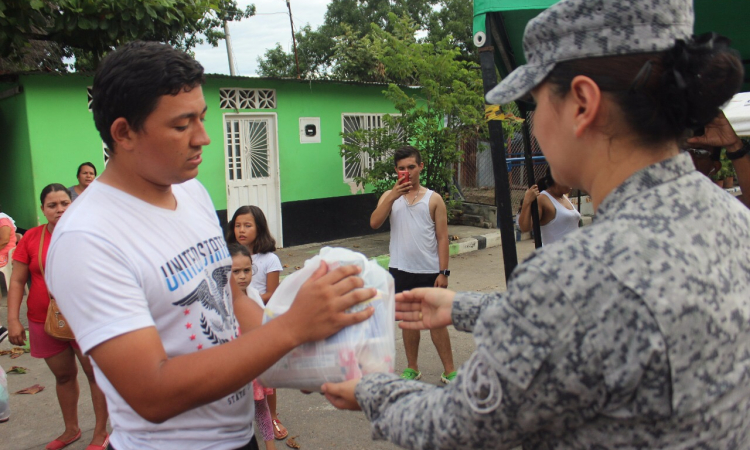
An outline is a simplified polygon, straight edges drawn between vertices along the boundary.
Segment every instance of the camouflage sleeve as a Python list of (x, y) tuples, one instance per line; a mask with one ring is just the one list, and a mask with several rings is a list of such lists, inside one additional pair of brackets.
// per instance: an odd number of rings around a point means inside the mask
[[(463, 328), (469, 328), (473, 319), (477, 351), (459, 368), (457, 378), (444, 388), (398, 379), (395, 375), (378, 374), (365, 376), (356, 388), (356, 399), (372, 423), (374, 439), (386, 439), (406, 448), (513, 448), (532, 434), (553, 429), (575, 428), (597, 411), (606, 397), (603, 379), (598, 370), (600, 360), (586, 338), (586, 327), (553, 279), (534, 269), (518, 267), (505, 295), (490, 294), (480, 298), (473, 294), (458, 296), (454, 312)], [(477, 320), (459, 311), (482, 309)]]
[(460, 331), (473, 332), (477, 320), (485, 306), (493, 300), (495, 300), (502, 294), (487, 294), (460, 292), (455, 294), (452, 313), (452, 322), (455, 328)]

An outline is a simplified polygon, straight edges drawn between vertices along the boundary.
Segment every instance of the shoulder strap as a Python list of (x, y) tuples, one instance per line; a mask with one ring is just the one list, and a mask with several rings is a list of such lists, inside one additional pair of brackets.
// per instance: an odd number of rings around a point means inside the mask
[[(45, 277), (43, 259), (43, 252), (44, 240), (46, 232), (47, 225), (45, 224), (42, 228), (42, 235), (40, 241), (38, 257), (38, 262), (41, 273), (43, 278)], [(52, 302), (52, 297), (48, 288), (47, 290), (48, 296)], [(46, 285), (46, 280), (45, 283)]]

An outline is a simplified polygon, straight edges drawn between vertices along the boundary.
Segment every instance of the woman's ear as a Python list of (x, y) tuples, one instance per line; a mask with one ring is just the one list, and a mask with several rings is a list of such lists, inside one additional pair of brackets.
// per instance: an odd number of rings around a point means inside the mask
[(591, 78), (584, 76), (576, 76), (571, 82), (571, 87), (569, 95), (575, 107), (574, 118), (574, 132), (577, 137), (581, 137), (585, 131), (589, 130), (596, 121), (599, 115), (601, 106), (602, 96), (600, 88)]

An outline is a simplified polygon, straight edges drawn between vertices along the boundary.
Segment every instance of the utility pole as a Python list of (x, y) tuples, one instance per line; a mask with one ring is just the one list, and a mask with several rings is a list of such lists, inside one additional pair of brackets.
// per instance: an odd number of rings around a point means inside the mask
[(287, 8), (288, 6), (291, 27), (291, 31), (293, 42), (293, 47), (295, 58), (296, 69), (297, 75), (297, 79), (301, 79), (300, 73), (298, 55), (296, 45), (296, 40), (294, 30), (293, 20), (290, 2), (290, 0), (286, 0)]
[(232, 48), (230, 32), (229, 31), (228, 22), (225, 20), (223, 24), (224, 26), (226, 46), (227, 48), (229, 67), (231, 76), (236, 76), (235, 66)]

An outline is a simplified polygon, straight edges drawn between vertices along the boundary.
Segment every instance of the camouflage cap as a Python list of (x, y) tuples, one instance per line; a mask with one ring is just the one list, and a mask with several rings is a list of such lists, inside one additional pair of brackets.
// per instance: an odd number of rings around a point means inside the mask
[(492, 104), (505, 104), (523, 97), (544, 80), (558, 62), (604, 56), (644, 53), (666, 50), (674, 46), (676, 39), (687, 39), (693, 34), (694, 16), (692, 0), (562, 0), (545, 10), (527, 24), (523, 39), (523, 47), (527, 62), (513, 71), (486, 95), (486, 100)]

